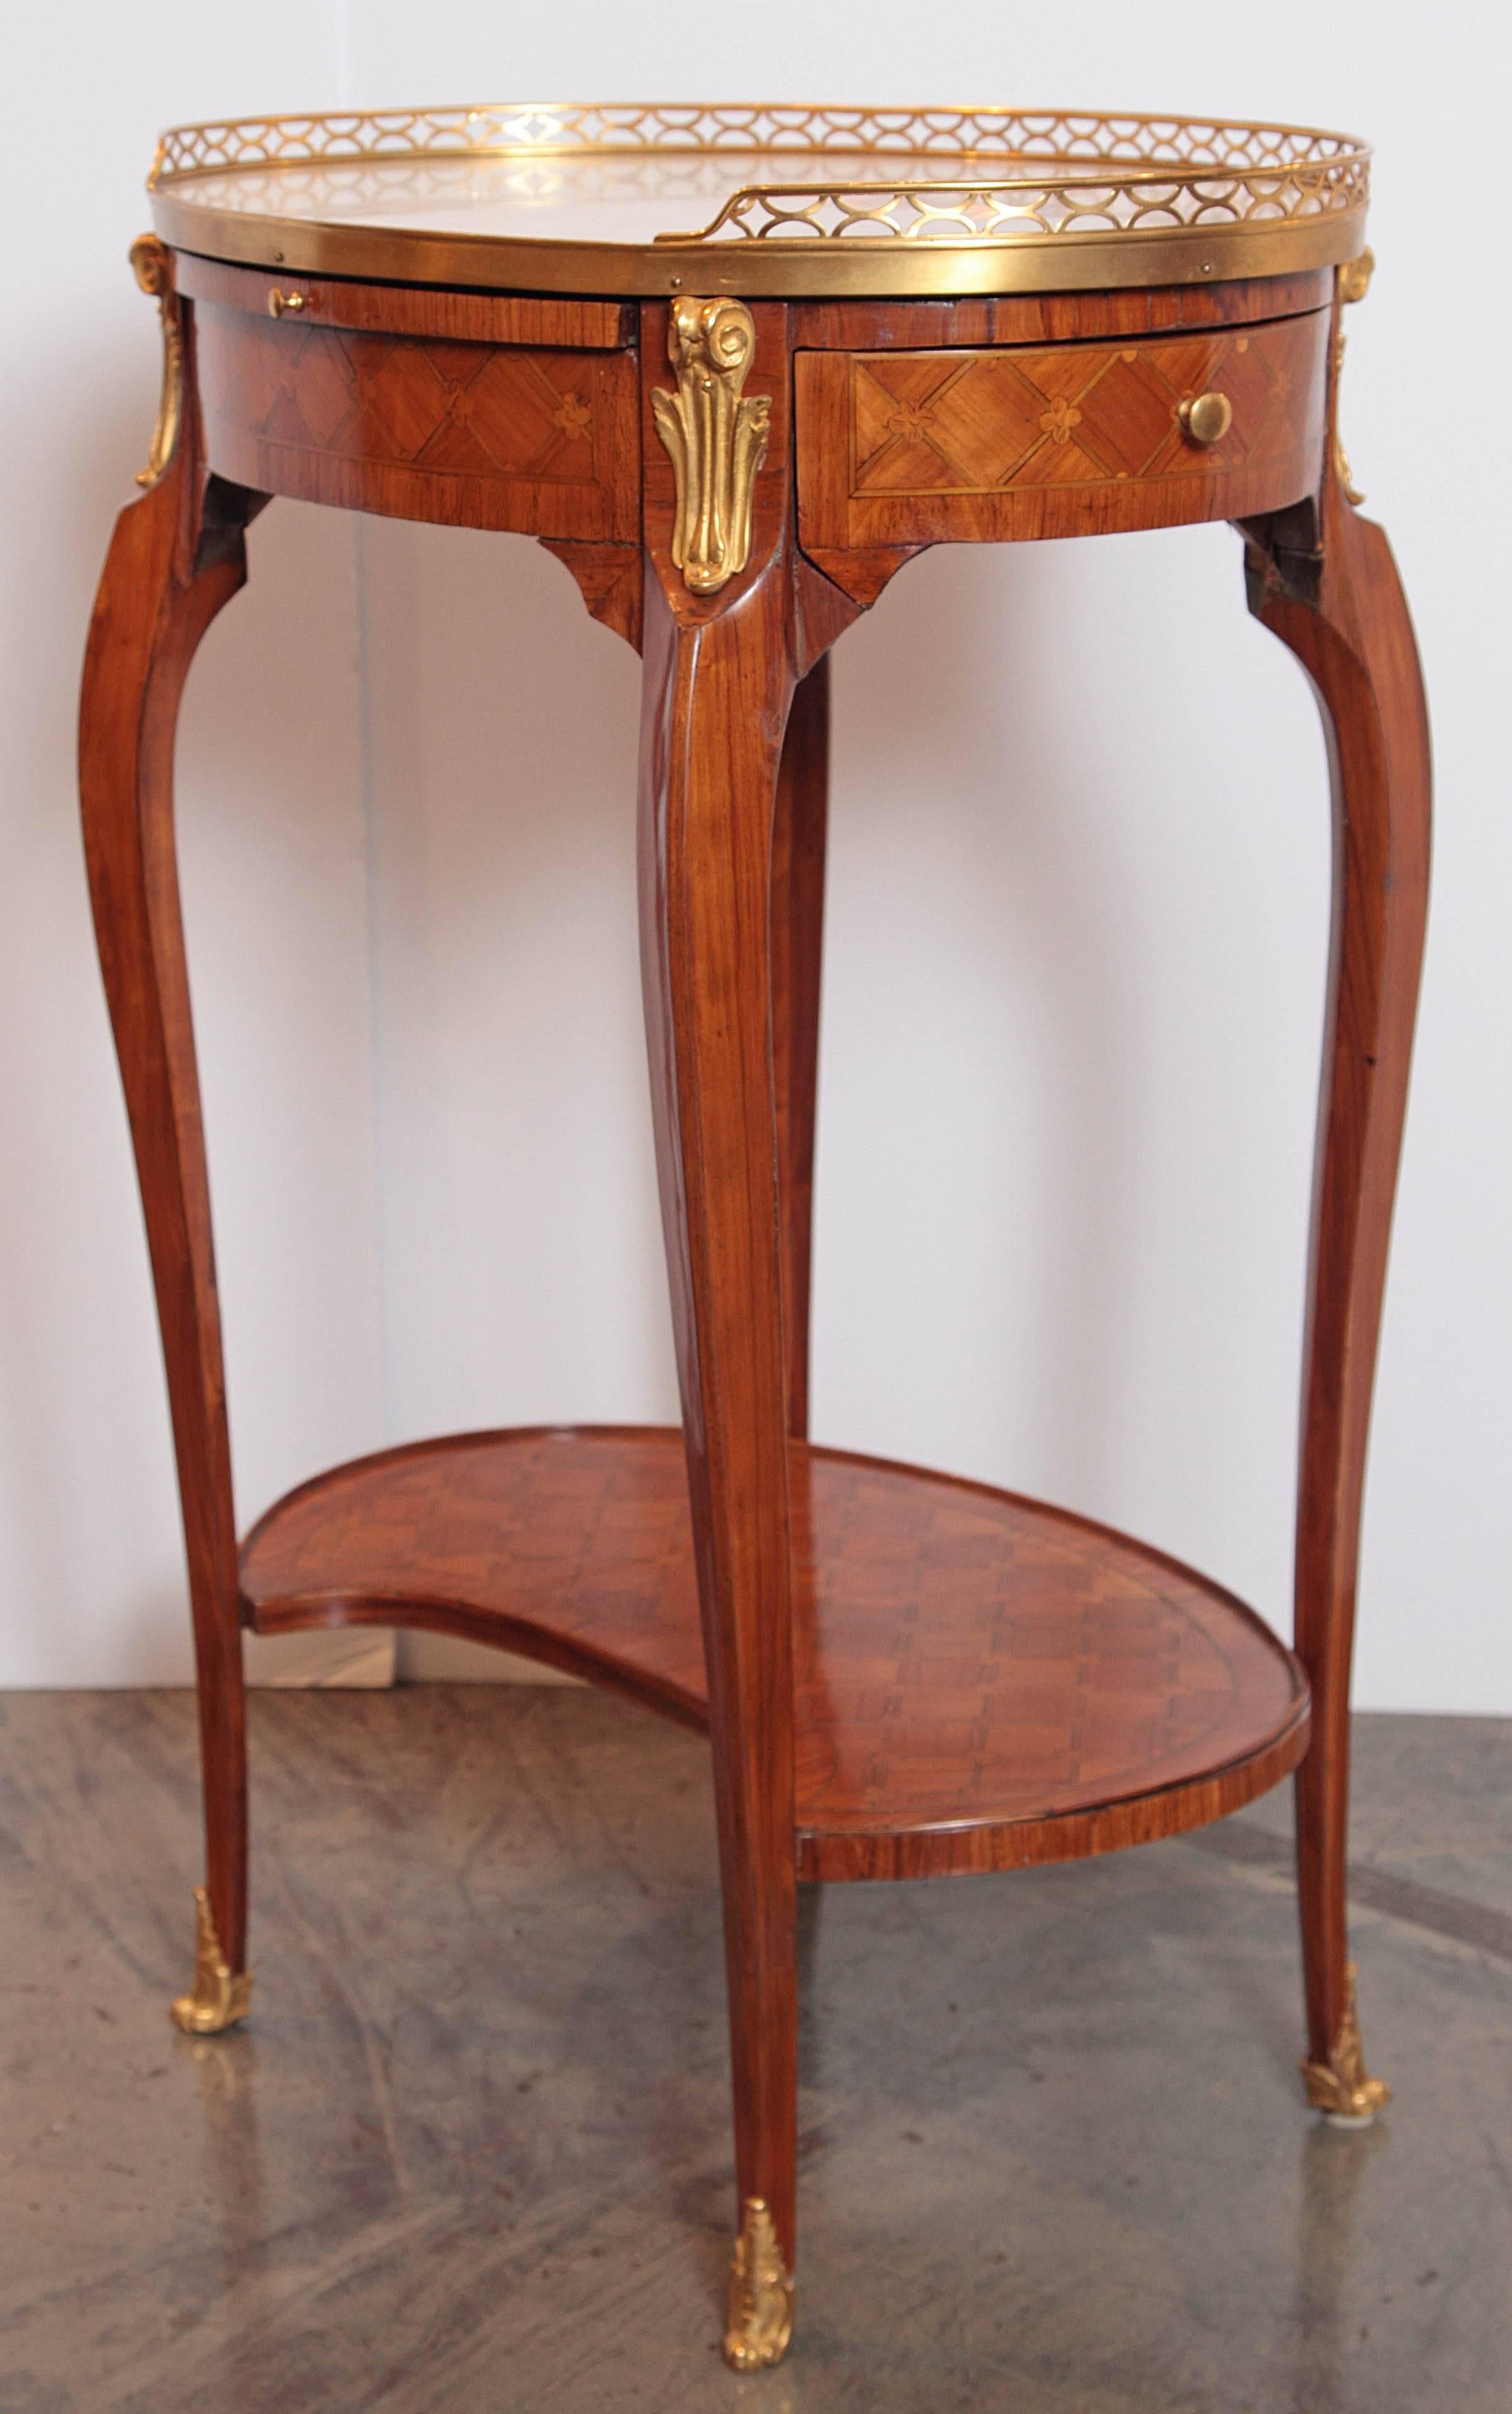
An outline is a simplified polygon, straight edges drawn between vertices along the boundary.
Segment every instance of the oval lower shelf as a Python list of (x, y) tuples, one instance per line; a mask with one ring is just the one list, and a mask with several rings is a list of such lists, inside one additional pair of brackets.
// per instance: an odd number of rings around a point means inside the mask
[[(896, 1877), (999, 1869), (1083, 1856), (1203, 1825), (1268, 1789), (1301, 1759), (1308, 1738), (1309, 1689), (1297, 1661), (1239, 1601), (1170, 1558), (1076, 1516), (959, 1479), (795, 1443), (792, 1447), (799, 1871), (806, 1878)], [(245, 1615), (259, 1633), (354, 1622), (438, 1629), (534, 1657), (706, 1729), (706, 1701), (682, 1438), (674, 1428), (551, 1428), (450, 1437), (383, 1453), (330, 1471), (275, 1503), (248, 1536), (241, 1559)]]

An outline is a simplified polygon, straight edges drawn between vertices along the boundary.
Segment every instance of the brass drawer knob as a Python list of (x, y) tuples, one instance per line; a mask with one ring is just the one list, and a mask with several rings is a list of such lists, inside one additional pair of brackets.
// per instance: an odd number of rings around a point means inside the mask
[(275, 287), (270, 291), (268, 297), (268, 313), (276, 319), (288, 314), (297, 314), (306, 307), (306, 297), (299, 291), (285, 292)]
[(1178, 415), (1184, 432), (1196, 444), (1207, 447), (1219, 443), (1228, 432), (1233, 421), (1233, 409), (1228, 397), (1219, 391), (1209, 391), (1195, 397), (1183, 400), (1178, 407)]

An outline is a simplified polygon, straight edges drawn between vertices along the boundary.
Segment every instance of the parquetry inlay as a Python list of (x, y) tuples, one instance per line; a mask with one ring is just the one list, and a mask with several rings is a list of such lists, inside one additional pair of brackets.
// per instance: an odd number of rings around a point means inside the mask
[[(852, 495), (858, 497), (1093, 485), (1111, 482), (1202, 476), (1273, 459), (1297, 441), (1285, 407), (1298, 377), (1305, 377), (1314, 337), (1308, 320), (1267, 327), (1262, 340), (1226, 331), (1134, 346), (1065, 345), (1039, 350), (856, 355), (852, 366)], [(1200, 451), (1184, 438), (1178, 414), (1181, 401), (1216, 386), (1233, 403), (1233, 426), (1221, 444)]]

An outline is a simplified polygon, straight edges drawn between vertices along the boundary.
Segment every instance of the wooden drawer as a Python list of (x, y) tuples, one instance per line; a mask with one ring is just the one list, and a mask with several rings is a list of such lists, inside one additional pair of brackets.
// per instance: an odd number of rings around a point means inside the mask
[[(799, 352), (795, 357), (799, 514), (803, 544), (814, 552), (1063, 536), (1254, 514), (1291, 503), (1317, 487), (1323, 454), (1329, 313), (1319, 311), (1283, 320), (1136, 341), (918, 351)], [(1184, 428), (1181, 405), (1209, 392), (1226, 395), (1234, 415), (1225, 436), (1201, 445)]]
[[(636, 544), (640, 535), (639, 382), (634, 350), (599, 348), (624, 328), (619, 305), (511, 296), (454, 296), (287, 278), (304, 306), (273, 317), (266, 303), (277, 277), (185, 260), (181, 282), (193, 302), (193, 348), (210, 467), (224, 477), (264, 492), (408, 518), (514, 531), (552, 539)], [(551, 330), (558, 341), (520, 340)], [(422, 320), (436, 332), (406, 332)]]

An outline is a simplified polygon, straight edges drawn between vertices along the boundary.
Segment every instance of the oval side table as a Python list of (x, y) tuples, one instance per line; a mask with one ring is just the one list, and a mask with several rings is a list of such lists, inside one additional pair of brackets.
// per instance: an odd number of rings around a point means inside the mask
[[(164, 396), (140, 497), (118, 519), (87, 648), (81, 735), (82, 812), (99, 949), (129, 1110), (165, 1351), (193, 1602), (207, 1832), (195, 1977), (174, 2018), (209, 2034), (247, 2012), (246, 1799), (241, 1635), (355, 1621), (435, 1628), (520, 1651), (647, 1703), (711, 1736), (724, 1907), (738, 2192), (726, 2355), (741, 2370), (778, 2361), (793, 2326), (797, 1883), (1002, 1870), (1107, 1851), (1214, 1820), (1296, 1770), (1310, 2101), (1338, 2121), (1368, 2121), (1387, 2093), (1363, 2065), (1345, 1936), (1348, 1693), (1367, 1427), (1425, 916), (1430, 829), (1427, 723), (1411, 627), (1385, 535), (1357, 514), (1336, 430), (1342, 306), (1364, 293), (1367, 151), (1347, 138), (1293, 128), (1035, 112), (630, 108), (419, 111), (178, 128), (160, 144), (136, 272), (163, 317)], [(1250, 607), (1301, 661), (1320, 699), (1333, 775), (1334, 908), (1305, 1344), (1294, 1654), (1220, 1587), (1122, 1535), (995, 1489), (809, 1445), (807, 1416), (809, 1246), (831, 647), (912, 554), (932, 544), (1090, 535), (1222, 518), (1241, 527)], [(505, 1431), (425, 1441), (333, 1469), (273, 1506), (238, 1548), (199, 1091), (177, 889), (170, 772), (179, 693), (200, 635), (245, 578), (244, 529), (272, 496), (536, 536), (568, 567), (594, 612), (645, 655), (639, 872), (645, 1012), (683, 1427)]]

